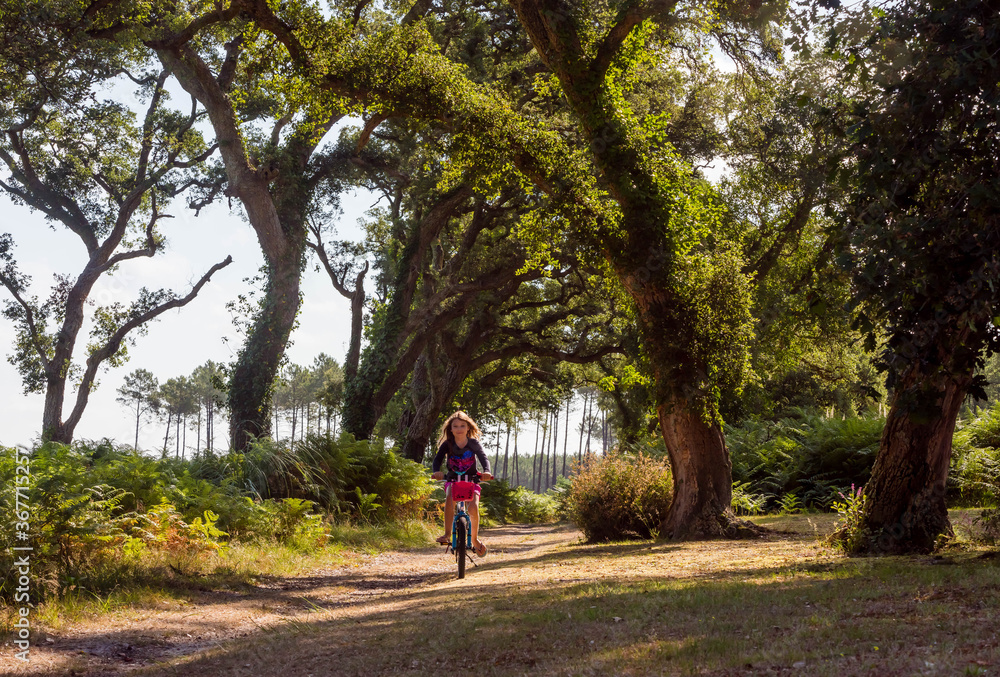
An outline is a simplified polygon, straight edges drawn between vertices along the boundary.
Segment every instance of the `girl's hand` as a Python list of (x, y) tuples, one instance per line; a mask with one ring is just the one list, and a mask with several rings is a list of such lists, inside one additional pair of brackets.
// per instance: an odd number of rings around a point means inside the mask
[(480, 479), (484, 481), (488, 481), (493, 479), (493, 475), (490, 473), (482, 473), (480, 477)]
[(434, 480), (443, 480), (444, 478), (444, 472), (440, 471), (432, 474), (431, 477)]

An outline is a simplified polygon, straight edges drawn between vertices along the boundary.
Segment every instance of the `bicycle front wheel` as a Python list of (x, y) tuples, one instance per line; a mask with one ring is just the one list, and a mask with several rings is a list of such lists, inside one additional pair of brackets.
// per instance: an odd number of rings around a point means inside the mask
[(466, 530), (467, 525), (464, 519), (458, 519), (455, 525), (455, 534), (456, 542), (455, 551), (458, 568), (458, 578), (464, 580), (466, 563), (467, 537)]

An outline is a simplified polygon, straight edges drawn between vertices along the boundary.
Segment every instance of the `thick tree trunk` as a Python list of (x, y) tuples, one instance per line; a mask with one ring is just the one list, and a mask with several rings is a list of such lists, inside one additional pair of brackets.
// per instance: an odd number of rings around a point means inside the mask
[(273, 261), (269, 268), (270, 278), (265, 294), (262, 310), (256, 319), (239, 356), (230, 383), (228, 403), (230, 412), (230, 432), (232, 449), (246, 450), (254, 438), (270, 435), (271, 429), (271, 401), (273, 385), (299, 308), (299, 296), (301, 257), (297, 254)]
[(946, 503), (946, 484), (952, 450), (952, 438), (958, 413), (972, 379), (967, 377), (957, 380), (951, 379), (931, 387), (919, 396), (919, 401), (915, 406), (912, 391), (905, 388), (896, 391), (888, 414), (872, 476), (864, 491), (866, 501), (861, 526), (868, 531), (868, 538), (860, 539), (859, 552), (871, 552), (884, 554), (925, 553), (933, 550), (939, 535), (952, 533)]
[(685, 400), (661, 405), (658, 410), (660, 422), (674, 477), (674, 495), (668, 512), (660, 527), (662, 536), (676, 540), (711, 537), (735, 536), (740, 528), (730, 509), (732, 487), (730, 458), (721, 428), (716, 424), (707, 422), (698, 414), (693, 412)]

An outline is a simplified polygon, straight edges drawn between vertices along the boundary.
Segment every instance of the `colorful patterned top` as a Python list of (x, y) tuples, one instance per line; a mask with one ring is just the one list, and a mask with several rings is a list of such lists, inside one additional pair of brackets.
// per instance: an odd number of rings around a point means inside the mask
[(480, 444), (477, 440), (469, 438), (464, 448), (459, 450), (456, 445), (448, 441), (443, 442), (434, 459), (432, 466), (433, 472), (438, 472), (441, 468), (442, 463), (447, 457), (447, 466), (448, 470), (459, 474), (473, 472), (475, 471), (476, 459), (478, 459), (484, 473), (490, 472), (490, 463)]

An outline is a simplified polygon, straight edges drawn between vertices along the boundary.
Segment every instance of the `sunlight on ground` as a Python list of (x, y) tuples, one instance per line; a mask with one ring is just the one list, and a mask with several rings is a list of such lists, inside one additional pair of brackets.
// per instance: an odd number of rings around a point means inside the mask
[[(758, 540), (679, 543), (645, 541), (589, 545), (567, 526), (509, 527), (486, 533), (495, 552), (460, 581), (445, 573), (434, 582), (342, 602), (334, 590), (301, 592), (311, 605), (309, 613), (259, 630), (252, 637), (129, 674), (216, 677), (223, 675), (437, 675), (461, 671), (485, 675), (689, 675), (803, 674), (813, 676), (996, 674), (1000, 667), (1000, 648), (995, 621), (1000, 602), (1000, 561), (979, 548), (954, 547), (935, 557), (847, 558), (823, 546), (817, 537), (833, 528), (830, 515), (796, 515), (753, 520), (783, 533)], [(442, 563), (438, 551), (427, 551), (412, 566)]]

